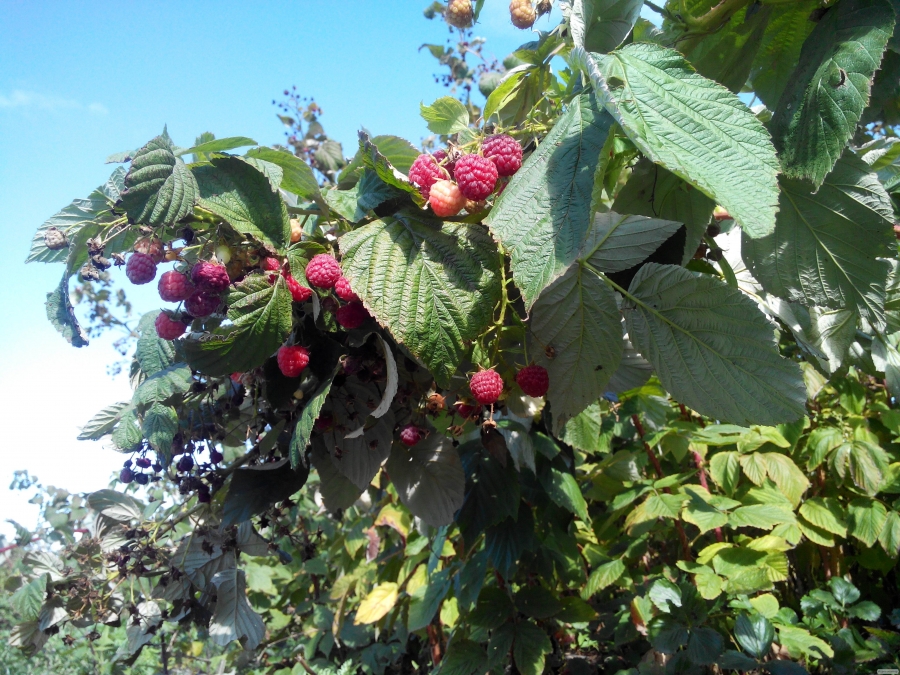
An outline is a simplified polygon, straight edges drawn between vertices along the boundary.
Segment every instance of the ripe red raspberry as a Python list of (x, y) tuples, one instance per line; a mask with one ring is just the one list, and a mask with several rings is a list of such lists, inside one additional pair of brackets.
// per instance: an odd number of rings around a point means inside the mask
[(444, 14), (445, 20), (449, 25), (462, 29), (470, 28), (474, 19), (474, 15), (471, 0), (450, 0)]
[(501, 376), (493, 369), (476, 372), (470, 379), (470, 389), (473, 396), (477, 402), (483, 405), (487, 405), (495, 403), (499, 398), (503, 390), (503, 381)]
[(400, 439), (403, 444), (409, 447), (415, 446), (422, 438), (422, 431), (416, 426), (411, 424), (403, 427), (400, 432)]
[(522, 165), (522, 147), (515, 139), (507, 135), (495, 135), (486, 138), (482, 144), (483, 156), (493, 162), (496, 167), (499, 176), (505, 177), (514, 175)]
[(187, 326), (184, 322), (174, 319), (165, 312), (160, 312), (155, 321), (156, 332), (161, 339), (168, 340), (173, 340), (181, 336), (185, 331)]
[(165, 259), (165, 251), (163, 242), (160, 238), (154, 236), (150, 237), (144, 237), (136, 241), (133, 247), (134, 251), (151, 256), (157, 264), (161, 262)]
[(337, 281), (334, 286), (335, 294), (342, 300), (349, 302), (357, 302), (361, 300), (358, 295), (352, 291), (348, 280), (342, 276)]
[(166, 272), (161, 276), (158, 284), (158, 288), (161, 299), (167, 302), (179, 302), (185, 300), (191, 296), (195, 291), (194, 287), (185, 275), (173, 270)]
[(516, 376), (516, 381), (524, 393), (531, 397), (542, 397), (547, 393), (549, 386), (549, 379), (547, 370), (541, 366), (533, 364), (520, 370)]
[(205, 317), (214, 313), (219, 307), (221, 303), (221, 297), (216, 295), (198, 291), (185, 301), (185, 309), (191, 316), (199, 318)]
[(360, 302), (351, 302), (338, 308), (335, 313), (335, 317), (339, 325), (348, 330), (352, 330), (357, 328), (363, 324), (370, 316), (368, 312)]
[(260, 266), (262, 270), (269, 271), (279, 271), (281, 268), (281, 263), (275, 258), (269, 257), (265, 257), (260, 262)]
[(479, 201), (489, 196), (494, 190), (498, 177), (498, 169), (491, 160), (481, 156), (472, 154), (461, 157), (457, 162), (454, 171), (454, 177), (462, 193), (465, 197), (474, 201)]
[(445, 169), (438, 165), (436, 158), (426, 154), (421, 154), (416, 159), (410, 168), (408, 176), (410, 181), (418, 187), (423, 197), (428, 200), (431, 187), (436, 181), (441, 180), (448, 179), (449, 175)]
[(235, 383), (237, 384), (241, 384), (241, 378), (243, 377), (244, 373), (240, 372), (235, 372), (230, 375), (230, 379)]
[(480, 410), (480, 406), (475, 406), (460, 402), (457, 402), (455, 405), (457, 412), (463, 419), (467, 419), (471, 418), (476, 411)]
[(433, 184), (430, 192), (429, 203), (436, 216), (443, 217), (455, 216), (465, 206), (466, 198), (456, 184), (448, 180), (440, 180)]
[(220, 293), (228, 288), (230, 284), (230, 279), (225, 266), (219, 264), (206, 261), (200, 261), (192, 268), (191, 275), (191, 279), (198, 290), (213, 293)]
[(532, 27), (537, 17), (537, 13), (530, 0), (511, 0), (509, 7), (511, 21), (515, 27), (525, 30)]
[(277, 357), (277, 363), (283, 375), (290, 378), (298, 377), (309, 363), (309, 353), (307, 349), (301, 346), (283, 346), (278, 350)]
[(326, 254), (316, 254), (307, 265), (305, 272), (306, 277), (309, 283), (314, 286), (327, 289), (332, 288), (341, 276), (341, 269), (339, 264), (333, 256)]
[(290, 275), (285, 275), (286, 284), (291, 294), (293, 301), (298, 302), (306, 302), (312, 296), (313, 290), (303, 285)]
[(154, 279), (157, 271), (157, 264), (150, 255), (139, 253), (133, 253), (129, 258), (126, 265), (126, 275), (131, 282), (137, 285), (147, 284)]

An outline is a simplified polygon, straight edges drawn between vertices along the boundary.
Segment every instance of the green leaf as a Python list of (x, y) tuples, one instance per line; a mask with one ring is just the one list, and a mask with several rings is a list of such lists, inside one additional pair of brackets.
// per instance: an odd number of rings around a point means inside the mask
[[(393, 167), (402, 172), (407, 173), (412, 164), (421, 152), (407, 140), (397, 136), (389, 135), (380, 135), (372, 138), (370, 142), (377, 147), (378, 151)], [(364, 165), (363, 158), (363, 150), (360, 149), (357, 154), (341, 173), (338, 180), (339, 184), (342, 189), (351, 185), (356, 182), (361, 174)]]
[(160, 313), (159, 309), (145, 313), (141, 318), (138, 325), (139, 336), (135, 351), (135, 357), (142, 373), (149, 376), (171, 366), (175, 361), (175, 350), (173, 342), (159, 338), (155, 328), (155, 321)]
[(483, 648), (477, 643), (466, 639), (454, 638), (448, 646), (446, 654), (440, 664), (440, 675), (475, 675), (486, 671), (487, 657)]
[(420, 114), (427, 123), (428, 129), (433, 133), (443, 135), (450, 135), (467, 129), (469, 124), (469, 112), (456, 98), (446, 96), (438, 99), (428, 107), (420, 103)]
[(855, 310), (879, 329), (884, 326), (885, 287), (889, 270), (888, 261), (877, 259), (887, 257), (892, 243), (892, 205), (877, 177), (864, 162), (848, 152), (835, 166), (815, 193), (807, 183), (783, 178), (779, 212), (775, 232), (761, 239), (742, 238), (742, 255), (753, 275), (768, 293), (805, 305)]
[(68, 288), (69, 280), (68, 275), (64, 275), (58, 287), (52, 292), (47, 294), (45, 304), (47, 317), (57, 330), (72, 346), (80, 348), (89, 344), (88, 336), (76, 318), (69, 296)]
[(625, 565), (620, 558), (602, 565), (594, 570), (589, 577), (587, 582), (581, 591), (581, 598), (586, 601), (603, 589), (608, 587), (614, 583), (625, 573), (626, 569)]
[(522, 501), (518, 507), (517, 515), (508, 518), (488, 528), (485, 534), (485, 549), (488, 553), (490, 562), (505, 579), (512, 579), (523, 553), (535, 549), (535, 525), (533, 515), (530, 507)]
[(455, 514), (463, 504), (465, 487), (465, 476), (458, 452), (447, 437), (433, 432), (429, 437), (410, 448), (397, 443), (393, 445), (386, 466), (387, 471), (401, 500), (411, 513), (433, 527), (438, 527), (452, 523)]
[(834, 577), (829, 580), (828, 585), (835, 599), (843, 606), (851, 605), (859, 600), (861, 596), (859, 589), (855, 587), (852, 583), (841, 577)]
[(799, 509), (800, 515), (815, 526), (843, 538), (847, 536), (846, 512), (837, 499), (815, 497), (805, 500)]
[(609, 274), (625, 270), (640, 264), (648, 258), (681, 227), (683, 223), (632, 215), (620, 215), (614, 212), (596, 214), (585, 241), (583, 253), (579, 257), (599, 271)]
[(562, 609), (554, 616), (555, 620), (565, 623), (582, 623), (592, 621), (598, 618), (597, 612), (586, 602), (579, 597), (571, 596), (560, 598)]
[(159, 403), (153, 403), (143, 417), (142, 434), (148, 441), (165, 468), (171, 460), (171, 448), (174, 437), (178, 429), (179, 423), (177, 411), (171, 406), (166, 406)]
[(873, 496), (878, 492), (883, 482), (888, 469), (889, 457), (880, 446), (865, 441), (855, 440), (851, 445), (849, 454), (850, 474), (854, 483), (868, 495)]
[(516, 609), (506, 592), (496, 587), (486, 586), (480, 592), (476, 606), (468, 619), (473, 625), (493, 630), (497, 629), (506, 622)]
[(726, 494), (733, 494), (741, 475), (741, 469), (739, 461), (739, 455), (735, 452), (730, 451), (716, 453), (710, 461), (710, 474), (718, 486), (724, 490)]
[(13, 608), (20, 619), (24, 621), (35, 621), (39, 618), (40, 611), (45, 599), (47, 586), (48, 576), (43, 574), (22, 586), (12, 595), (11, 600)]
[(131, 405), (131, 401), (123, 401), (108, 406), (93, 416), (82, 428), (78, 436), (78, 440), (97, 440), (111, 432), (124, 412), (130, 409)]
[(841, 429), (834, 427), (828, 426), (817, 428), (811, 432), (807, 441), (807, 450), (809, 457), (807, 464), (807, 469), (812, 470), (818, 467), (832, 451), (845, 443)]
[(791, 502), (795, 509), (800, 503), (803, 495), (811, 484), (805, 475), (789, 456), (778, 453), (770, 452), (765, 454), (768, 475), (775, 483), (778, 488)]
[(752, 670), (758, 667), (757, 661), (736, 650), (727, 650), (717, 662), (722, 669), (729, 670), (742, 670), (740, 671)]
[(360, 496), (363, 490), (354, 485), (338, 468), (333, 461), (331, 456), (323, 444), (314, 442), (311, 447), (310, 456), (311, 461), (319, 477), (319, 488), (326, 508), (333, 513), (350, 507)]
[(447, 568), (432, 575), (425, 586), (414, 594), (410, 603), (408, 617), (407, 629), (411, 632), (422, 629), (431, 623), (442, 601), (449, 591), (451, 586)]
[(55, 250), (47, 248), (44, 237), (48, 229), (55, 228), (65, 234), (70, 244), (81, 229), (88, 223), (106, 224), (118, 218), (111, 211), (111, 207), (119, 197), (121, 191), (124, 187), (124, 177), (127, 171), (122, 167), (118, 167), (107, 181), (92, 192), (87, 199), (77, 199), (43, 223), (34, 234), (30, 252), (25, 263), (34, 262), (65, 262), (70, 252), (68, 247)]
[(863, 601), (849, 608), (848, 614), (853, 617), (864, 621), (875, 622), (881, 617), (881, 610), (878, 605), (871, 601)]
[(887, 511), (883, 504), (876, 500), (863, 498), (853, 499), (848, 508), (848, 533), (863, 543), (870, 548), (878, 539), (887, 521)]
[(542, 586), (526, 586), (518, 591), (515, 596), (515, 603), (518, 610), (527, 616), (539, 619), (546, 619), (554, 616), (563, 609), (560, 600), (554, 592)]
[(766, 453), (754, 453), (746, 455), (741, 455), (739, 459), (743, 472), (751, 481), (757, 485), (762, 485), (765, 481), (767, 470)]
[(643, 0), (574, 0), (568, 18), (570, 30), (574, 44), (590, 52), (605, 53), (610, 52), (621, 44), (632, 30), (643, 6)]
[(529, 310), (545, 287), (562, 274), (581, 252), (584, 238), (591, 225), (591, 191), (601, 149), (605, 143), (613, 122), (610, 116), (598, 108), (594, 94), (589, 92), (575, 98), (536, 151), (531, 154), (503, 192), (486, 221), (492, 232), (510, 254), (513, 277)]
[(498, 258), (488, 234), (482, 226), (459, 223), (440, 223), (420, 213), (402, 211), (394, 217), (376, 221), (346, 234), (339, 240), (342, 256), (342, 270), (354, 289), (379, 322), (388, 328), (397, 341), (403, 344), (432, 371), (439, 385), (446, 386), (467, 353), (469, 345), (490, 323), (495, 305), (499, 299)]
[(333, 375), (321, 382), (319, 386), (306, 403), (294, 430), (290, 445), (290, 454), (291, 466), (296, 469), (302, 464), (306, 464), (304, 454), (309, 445), (314, 425), (329, 394), (333, 383), (333, 376), (337, 371)]
[(722, 652), (724, 644), (724, 640), (720, 634), (712, 628), (704, 626), (692, 628), (690, 638), (688, 642), (687, 654), (689, 659), (693, 664), (702, 665), (713, 664)]
[(275, 462), (262, 464), (238, 469), (233, 473), (227, 494), (223, 503), (222, 518), (223, 527), (239, 524), (269, 509), (273, 504), (288, 499), (304, 486), (308, 477), (308, 469), (303, 466), (293, 469), (286, 458)]
[[(646, 156), (692, 184), (725, 208), (750, 237), (764, 236), (773, 230), (778, 196), (777, 180), (778, 163), (766, 129), (738, 98), (724, 87), (697, 74), (677, 51), (649, 43), (635, 43), (604, 57), (595, 57), (573, 49), (573, 55), (588, 72), (598, 96), (632, 141)], [(741, 182), (733, 179), (735, 166), (741, 166)]]
[(796, 68), (772, 118), (771, 129), (785, 175), (790, 178), (810, 180), (817, 188), (843, 154), (846, 145), (856, 131), (857, 124), (868, 102), (871, 83), (893, 29), (895, 19), (891, 4), (886, 0), (843, 0), (825, 13), (805, 42)]
[(398, 584), (394, 582), (382, 582), (373, 588), (360, 604), (356, 612), (354, 624), (369, 624), (377, 622), (387, 614), (396, 604), (398, 597)]
[(249, 163), (238, 157), (223, 156), (212, 159), (210, 164), (195, 165), (193, 172), (199, 187), (200, 205), (227, 221), (237, 232), (251, 236), (280, 250), (287, 246), (290, 240), (290, 223), (285, 205), (277, 191), (263, 173)]
[(809, 19), (810, 15), (820, 5), (816, 0), (799, 0), (795, 2), (780, 4), (772, 7), (771, 16), (751, 69), (751, 88), (769, 109), (775, 109), (784, 90), (791, 78), (805, 40), (816, 24)]
[(215, 644), (224, 647), (234, 640), (239, 640), (244, 649), (252, 650), (256, 648), (265, 636), (266, 628), (262, 618), (252, 608), (246, 597), (245, 582), (245, 574), (243, 570), (230, 569), (217, 572), (210, 581), (216, 588), (216, 604), (208, 629), (210, 640)]
[(823, 655), (830, 658), (834, 656), (834, 651), (827, 642), (810, 634), (808, 630), (796, 626), (778, 625), (778, 643), (787, 650), (792, 658), (799, 658), (801, 655), (818, 659)]
[(384, 183), (407, 193), (417, 205), (424, 205), (424, 200), (418, 188), (409, 181), (406, 175), (396, 168), (391, 162), (379, 149), (375, 142), (362, 130), (359, 134), (360, 155), (363, 165), (373, 170)]
[(795, 518), (792, 512), (773, 504), (755, 504), (757, 505), (744, 506), (737, 509), (729, 515), (729, 524), (733, 527), (752, 527), (766, 530), (770, 530), (777, 524), (794, 522)]
[(551, 360), (544, 350), (539, 350), (538, 360), (548, 371), (550, 386), (547, 396), (553, 412), (554, 429), (560, 430), (568, 419), (575, 417), (603, 394), (610, 379), (621, 361), (623, 344), (621, 318), (613, 291), (596, 275), (576, 262), (568, 271), (545, 288), (532, 308), (531, 331), (540, 345), (553, 347), (555, 354)]
[(671, 613), (674, 607), (683, 607), (683, 599), (681, 589), (672, 582), (667, 579), (657, 579), (651, 586), (648, 593), (648, 597), (659, 610), (665, 613)]
[(246, 156), (266, 161), (277, 165), (284, 171), (281, 183), (282, 188), (297, 195), (305, 200), (314, 201), (322, 207), (323, 199), (317, 182), (309, 165), (303, 160), (288, 152), (260, 146), (249, 151)]
[(897, 557), (900, 552), (900, 514), (896, 511), (890, 511), (887, 516), (878, 540), (885, 552), (892, 557)]
[(196, 180), (181, 158), (174, 155), (175, 148), (165, 130), (161, 135), (152, 140), (135, 154), (128, 172), (124, 179), (125, 189), (121, 196), (121, 205), (126, 211), (129, 221), (152, 226), (174, 224), (191, 213), (200, 196)]
[(213, 153), (224, 152), (242, 147), (258, 145), (256, 141), (250, 138), (237, 136), (239, 137), (229, 137), (218, 139), (212, 139), (198, 144), (188, 149), (179, 149), (177, 153), (180, 156), (191, 154), (197, 155)]
[(728, 522), (728, 516), (711, 505), (699, 498), (692, 498), (691, 502), (683, 509), (681, 516), (684, 521), (693, 524), (699, 528), (701, 534), (711, 530), (725, 526)]
[(133, 450), (143, 439), (143, 435), (134, 409), (130, 409), (122, 415), (118, 423), (112, 433), (111, 439), (118, 450), (124, 452)]
[(746, 614), (740, 614), (737, 619), (734, 631), (735, 637), (742, 647), (756, 658), (760, 659), (767, 654), (775, 636), (774, 626), (763, 616), (750, 616)]
[(642, 157), (635, 165), (627, 181), (618, 194), (613, 205), (613, 211), (660, 218), (685, 224), (686, 230), (686, 237), (680, 263), (684, 265), (692, 258), (708, 226), (715, 206), (715, 202), (674, 174)]
[(255, 274), (232, 286), (226, 300), (228, 307), (227, 317), (230, 323), (198, 336), (194, 334), (183, 340), (186, 357), (191, 367), (208, 375), (223, 376), (236, 372), (244, 372), (259, 366), (280, 347), (290, 332), (292, 324), (292, 298), (282, 277), (278, 277), (274, 284), (270, 284), (266, 275)]
[(519, 621), (515, 626), (515, 636), (513, 646), (513, 659), (516, 667), (522, 675), (541, 675), (544, 669), (545, 657), (552, 652), (552, 646), (546, 632), (538, 627), (532, 620)]
[(539, 473), (539, 480), (550, 498), (559, 506), (566, 509), (575, 514), (585, 522), (589, 524), (590, 520), (587, 510), (587, 505), (580, 488), (575, 478), (571, 473), (562, 471), (551, 467), (549, 471), (543, 471)]
[[(132, 401), (135, 406), (151, 406), (155, 403), (162, 403), (177, 395), (185, 393), (190, 387), (193, 382), (191, 369), (183, 363), (178, 363), (158, 372), (144, 380), (135, 390)], [(124, 415), (122, 421), (126, 420)]]
[(90, 494), (87, 499), (88, 506), (94, 511), (118, 522), (128, 522), (142, 519), (143, 509), (142, 504), (129, 495), (110, 489), (104, 489)]
[(680, 267), (645, 264), (633, 279), (623, 307), (630, 337), (638, 349), (653, 365), (663, 385), (675, 398), (705, 415), (738, 423), (774, 424), (796, 419), (805, 412), (806, 393), (799, 366), (779, 356), (771, 326), (755, 303), (737, 289), (709, 276), (696, 275)]

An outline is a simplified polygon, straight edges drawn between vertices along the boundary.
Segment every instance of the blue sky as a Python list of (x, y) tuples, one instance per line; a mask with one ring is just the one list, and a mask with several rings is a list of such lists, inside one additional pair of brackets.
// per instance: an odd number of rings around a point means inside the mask
[[(5, 490), (14, 470), (27, 469), (44, 482), (77, 491), (100, 489), (122, 458), (98, 443), (76, 442), (77, 428), (105, 405), (131, 396), (124, 378), (110, 379), (104, 366), (117, 357), (106, 339), (79, 350), (69, 347), (45, 319), (44, 295), (58, 283), (61, 265), (23, 265), (35, 227), (75, 198), (86, 197), (115, 168), (102, 162), (111, 153), (136, 148), (161, 132), (165, 123), (176, 144), (187, 145), (204, 130), (220, 136), (246, 135), (265, 145), (283, 141), (283, 132), (271, 101), (290, 85), (315, 98), (324, 110), (323, 126), (353, 154), (357, 129), (401, 135), (416, 143), (428, 133), (418, 113), (420, 100), (428, 103), (447, 92), (432, 79), (438, 63), (419, 45), (444, 42), (449, 34), (444, 22), (422, 17), (427, 0), (295, 2), (32, 2), (0, 0), (0, 237), (6, 257), (0, 268), (0, 420), (5, 434), (0, 456), (0, 522), (11, 517), (33, 525), (34, 511), (23, 496)], [(509, 25), (506, 0), (488, 0), (476, 33), (487, 38), (486, 52), (500, 59), (533, 36)], [(154, 288), (129, 293), (141, 311), (159, 307)], [(558, 23), (558, 12), (537, 24), (544, 30)]]

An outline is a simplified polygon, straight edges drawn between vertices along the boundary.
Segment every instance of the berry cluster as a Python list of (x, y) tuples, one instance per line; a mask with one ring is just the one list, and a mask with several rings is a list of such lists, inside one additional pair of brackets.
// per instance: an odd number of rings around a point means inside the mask
[(479, 153), (461, 154), (441, 150), (431, 155), (422, 153), (414, 162), (409, 171), (409, 180), (419, 188), (422, 195), (429, 203), (434, 213), (440, 217), (448, 217), (456, 215), (464, 208), (470, 212), (476, 212), (484, 208), (484, 201), (497, 190), (499, 179), (511, 176), (518, 171), (522, 163), (522, 146), (513, 138), (506, 135), (495, 135), (483, 139)]

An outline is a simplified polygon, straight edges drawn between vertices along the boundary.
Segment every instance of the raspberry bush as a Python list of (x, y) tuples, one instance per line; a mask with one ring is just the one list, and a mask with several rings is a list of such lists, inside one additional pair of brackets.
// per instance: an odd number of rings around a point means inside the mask
[(456, 52), (432, 45), (457, 93), (420, 108), (432, 136), (419, 148), (403, 138), (362, 133), (349, 155), (321, 129), (319, 106), (288, 91), (288, 150), (246, 139), (202, 137), (185, 149), (164, 133), (139, 148), (96, 192), (38, 228), (29, 260), (63, 265), (62, 283), (48, 295), (47, 317), (74, 347), (89, 342), (70, 300), (70, 284), (155, 280), (166, 309), (141, 318), (131, 368), (133, 396), (98, 413), (80, 432), (126, 455), (116, 487), (88, 496), (83, 532), (21, 558), (22, 572), (9, 582), (21, 618), (10, 643), (35, 653), (57, 632), (65, 639), (118, 622), (128, 631), (113, 661), (120, 666), (171, 643), (186, 656), (201, 637), (218, 672), (312, 672), (342, 662), (342, 673), (603, 673), (842, 672), (897, 663), (900, 618), (897, 562), (900, 551), (900, 325), (895, 228), (900, 192), (896, 7), (886, 0), (670, 2), (645, 6), (660, 15), (656, 28), (640, 16), (644, 2), (577, 1), (547, 18), (552, 1), (509, 4), (513, 25), (537, 28), (504, 65), (480, 70), (484, 105), (472, 103), (476, 71), (463, 59), (481, 44), (469, 33), (484, 3), (456, 0), (427, 8), (426, 15), (448, 22), (460, 42)]

